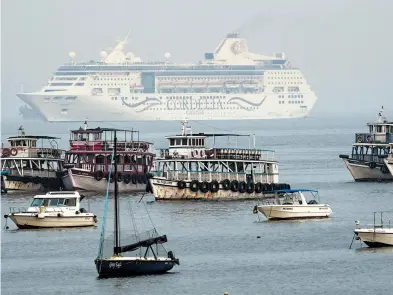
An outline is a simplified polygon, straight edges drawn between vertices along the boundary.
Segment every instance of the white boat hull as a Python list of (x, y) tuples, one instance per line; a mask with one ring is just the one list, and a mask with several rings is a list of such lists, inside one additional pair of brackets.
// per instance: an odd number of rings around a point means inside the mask
[(393, 246), (393, 228), (376, 228), (375, 230), (371, 228), (372, 229), (355, 229), (355, 233), (359, 238), (359, 239), (370, 247), (376, 247)]
[(194, 192), (189, 188), (189, 181), (186, 185), (187, 187), (183, 189), (179, 189), (177, 186), (177, 181), (173, 181), (153, 178), (149, 181), (151, 181), (154, 196), (156, 200), (236, 200), (255, 199), (259, 199), (263, 197), (271, 197), (271, 195), (264, 195), (260, 193), (246, 193), (234, 192), (230, 190), (223, 190), (221, 184), (218, 192), (208, 192), (204, 193), (200, 191)]
[(52, 216), (46, 216), (43, 218), (38, 218), (38, 213), (29, 215), (15, 213), (17, 214), (9, 215), (9, 218), (21, 229), (46, 228), (80, 227), (84, 227), (95, 226), (97, 223), (96, 219), (90, 214), (90, 217), (85, 214), (81, 213), (77, 216), (72, 216), (58, 217), (56, 213)]
[[(126, 94), (117, 97), (102, 95), (92, 96), (85, 92), (63, 91), (59, 93), (53, 92), (21, 93), (16, 95), (35, 110), (39, 111), (48, 121), (84, 121), (88, 112), (90, 121), (121, 121), (144, 120), (182, 120), (186, 116), (188, 120), (229, 120), (262, 119), (298, 118), (307, 116), (317, 100), (315, 93), (311, 91), (303, 94), (302, 103), (292, 104), (280, 104), (276, 93), (240, 94), (217, 94), (212, 98), (212, 93), (199, 93), (193, 95), (189, 93), (165, 94), (161, 93), (149, 95), (148, 99), (145, 94), (132, 94), (133, 97), (138, 97), (137, 101), (142, 103), (133, 103), (131, 97), (124, 98)], [(74, 96), (77, 98), (71, 102), (65, 100), (52, 99), (60, 96)], [(208, 103), (204, 97), (210, 97), (213, 103)]]
[(355, 181), (393, 181), (393, 174), (391, 173), (383, 173), (379, 167), (372, 169), (367, 165), (363, 164), (356, 163), (352, 163), (347, 159), (343, 159), (345, 164), (347, 167), (352, 176)]
[[(68, 174), (62, 177), (63, 184), (66, 190), (78, 190), (102, 192), (106, 192), (108, 183), (107, 179), (104, 178), (98, 181), (93, 176), (89, 175), (85, 175), (72, 173), (72, 169), (68, 169)], [(118, 189), (119, 193), (126, 192), (144, 192), (146, 189), (146, 184), (142, 183), (133, 184), (132, 182), (127, 184), (123, 182), (118, 182)], [(109, 189), (110, 193), (114, 191), (114, 183), (110, 183)]]
[(290, 219), (313, 218), (325, 218), (329, 217), (332, 213), (330, 206), (325, 204), (315, 204), (310, 205), (266, 205), (258, 206), (258, 211), (262, 213), (266, 218), (271, 219)]
[(393, 176), (393, 158), (387, 158), (389, 159), (384, 159), (384, 162), (389, 171), (392, 176)]

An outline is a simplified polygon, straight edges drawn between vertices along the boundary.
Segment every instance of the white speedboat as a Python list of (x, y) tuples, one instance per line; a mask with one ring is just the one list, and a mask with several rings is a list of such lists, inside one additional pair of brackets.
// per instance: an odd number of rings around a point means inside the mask
[(33, 200), (30, 206), (27, 210), (11, 208), (10, 213), (4, 216), (5, 218), (9, 218), (21, 229), (44, 228), (82, 227), (93, 226), (97, 224), (98, 220), (97, 216), (80, 207), (80, 202), (85, 197), (76, 192), (57, 191), (59, 192), (49, 192), (44, 195), (36, 195)]
[[(369, 247), (378, 247), (393, 246), (393, 225), (390, 219), (385, 212), (374, 212), (374, 224), (369, 226), (361, 227), (359, 221), (356, 221), (356, 228), (354, 232), (358, 239), (359, 239)], [(377, 223), (376, 219), (380, 219), (380, 223)]]
[[(277, 219), (289, 219), (312, 218), (327, 218), (332, 214), (332, 210), (328, 204), (319, 204), (315, 198), (319, 199), (318, 195), (318, 191), (306, 189), (287, 189), (285, 190), (278, 190), (274, 191), (274, 201), (267, 199), (263, 200), (263, 204), (254, 206), (254, 213), (260, 212), (267, 218), (272, 220)], [(308, 201), (307, 200), (304, 195), (305, 192), (309, 192), (312, 196), (314, 198)]]

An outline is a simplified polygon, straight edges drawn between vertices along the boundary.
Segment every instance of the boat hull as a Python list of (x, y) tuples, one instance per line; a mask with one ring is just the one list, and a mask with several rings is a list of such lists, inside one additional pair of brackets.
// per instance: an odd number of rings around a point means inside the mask
[(266, 218), (271, 220), (290, 219), (300, 219), (323, 218), (328, 218), (332, 213), (330, 206), (323, 204), (318, 205), (309, 205), (305, 206), (301, 205), (291, 205), (287, 206), (283, 205), (268, 205), (258, 206), (258, 211), (262, 213)]
[(156, 200), (236, 200), (259, 199), (265, 197), (269, 197), (273, 196), (269, 194), (255, 193), (256, 192), (251, 193), (243, 192), (245, 193), (235, 192), (228, 190), (223, 190), (221, 183), (219, 186), (219, 190), (216, 192), (211, 192), (211, 191), (204, 193), (200, 191), (194, 192), (189, 187), (190, 183), (186, 183), (186, 188), (180, 190), (177, 186), (177, 181), (164, 180), (152, 178), (151, 181), (154, 196)]
[(384, 181), (388, 182), (393, 181), (393, 174), (389, 173), (383, 173), (380, 167), (375, 167), (377, 168), (372, 169), (366, 164), (362, 164), (358, 162), (354, 162), (349, 159), (343, 159), (345, 164), (352, 176), (354, 180), (358, 182), (371, 181)]
[(18, 176), (17, 179), (10, 176), (4, 176), (4, 184), (6, 189), (10, 191), (12, 190), (19, 191), (27, 191), (31, 192), (36, 191), (59, 190), (61, 183), (56, 179), (50, 179), (38, 178), (34, 181), (39, 183), (34, 183), (31, 178), (28, 177)]
[[(68, 169), (68, 174), (62, 177), (62, 181), (64, 186), (66, 190), (78, 190), (102, 192), (106, 192), (108, 183), (107, 179), (96, 180), (93, 174), (89, 172), (82, 172), (75, 169)], [(144, 192), (146, 189), (146, 183), (138, 183), (134, 184), (131, 182), (127, 184), (123, 181), (118, 183), (118, 193), (131, 192)], [(114, 192), (114, 183), (112, 182), (109, 187), (109, 192)]]
[(173, 268), (176, 263), (175, 261), (167, 259), (158, 260), (152, 259), (143, 259), (145, 258), (137, 259), (122, 259), (111, 258), (107, 259), (96, 259), (95, 262), (97, 271), (100, 277), (118, 277), (133, 276), (155, 274), (161, 274), (169, 271)]
[(391, 175), (393, 176), (393, 158), (389, 157), (391, 158), (385, 159), (384, 158), (384, 162)]
[(370, 247), (389, 247), (393, 246), (393, 229), (381, 229), (379, 228), (374, 230), (372, 229), (357, 229), (354, 231), (355, 233), (363, 243)]
[[(230, 120), (298, 118), (306, 117), (315, 104), (317, 98), (313, 90), (303, 94), (302, 104), (284, 105), (278, 103), (276, 93), (240, 94), (232, 94), (220, 95), (212, 106), (208, 105), (202, 97), (212, 95), (212, 93), (200, 93), (196, 94), (184, 93), (178, 93), (175, 100), (172, 94), (159, 93), (151, 96), (146, 100), (146, 94), (132, 94), (132, 97), (137, 97), (139, 101), (147, 101), (143, 103), (130, 103), (131, 97), (119, 97), (113, 100), (111, 95), (91, 95), (85, 92), (61, 92), (61, 96), (74, 96), (75, 100), (71, 103), (57, 101), (52, 98), (58, 97), (59, 93), (38, 92), (34, 93), (18, 93), (17, 96), (35, 110), (39, 111), (48, 121), (63, 121), (67, 122), (74, 121), (84, 121), (88, 112), (90, 121), (118, 121), (147, 120), (151, 121), (160, 120), (182, 120), (186, 115), (188, 120)], [(241, 106), (234, 113), (232, 105)], [(160, 111), (156, 110), (158, 103)], [(123, 90), (129, 91), (129, 88)]]
[(31, 216), (16, 214), (12, 214), (8, 216), (16, 225), (20, 229), (28, 229), (51, 228), (60, 228), (81, 227), (85, 227), (96, 226), (97, 222), (93, 216), (73, 216), (67, 217), (47, 216), (43, 218), (36, 217), (35, 215), (29, 215)]

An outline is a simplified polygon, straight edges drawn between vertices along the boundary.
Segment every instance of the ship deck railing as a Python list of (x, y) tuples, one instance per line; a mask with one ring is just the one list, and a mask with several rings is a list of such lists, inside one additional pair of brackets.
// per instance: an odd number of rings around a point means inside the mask
[[(170, 172), (158, 173), (157, 172), (157, 176), (162, 176), (168, 179), (173, 180), (185, 180), (193, 181), (191, 180), (205, 181), (210, 182), (214, 180), (221, 181), (226, 179), (231, 180), (246, 181), (251, 174), (248, 172), (220, 172), (198, 171), (187, 171), (189, 172), (181, 171), (168, 171)], [(279, 173), (252, 173), (254, 183), (260, 182), (263, 183), (274, 183), (276, 178), (278, 177)]]
[(393, 134), (391, 133), (378, 134), (366, 133), (356, 133), (355, 136), (355, 144), (388, 144), (392, 142), (393, 142)]
[[(380, 164), (384, 164), (384, 157), (381, 157), (377, 155), (352, 154), (350, 160), (353, 160), (368, 163), (374, 162)], [(387, 155), (386, 156), (387, 158)]]
[(22, 176), (39, 177), (57, 178), (57, 173), (56, 171), (46, 170), (36, 170), (28, 168), (19, 169), (19, 170), (15, 168), (11, 168), (13, 169), (9, 169), (9, 171), (8, 175), (11, 176)]
[[(69, 152), (83, 152), (87, 151), (100, 152), (110, 152), (114, 150), (114, 146), (113, 141), (107, 140), (98, 140), (94, 141), (94, 140), (89, 141), (85, 140), (70, 140), (70, 148)], [(136, 152), (140, 151), (151, 152), (151, 143), (144, 141), (117, 141), (117, 152), (127, 151), (132, 152)]]

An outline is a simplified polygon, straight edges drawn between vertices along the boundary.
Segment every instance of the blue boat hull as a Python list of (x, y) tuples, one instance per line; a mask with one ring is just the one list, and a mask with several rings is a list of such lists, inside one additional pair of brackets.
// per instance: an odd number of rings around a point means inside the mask
[(175, 259), (171, 261), (149, 260), (143, 261), (132, 259), (134, 260), (100, 259), (96, 259), (95, 262), (97, 271), (100, 277), (118, 277), (133, 276), (155, 274), (161, 274), (166, 272), (172, 269), (176, 263)]

